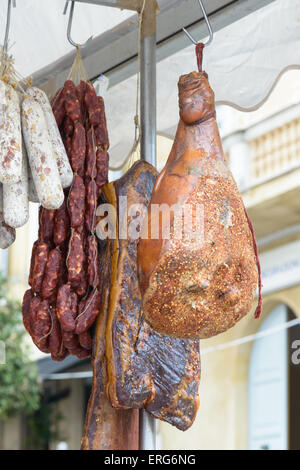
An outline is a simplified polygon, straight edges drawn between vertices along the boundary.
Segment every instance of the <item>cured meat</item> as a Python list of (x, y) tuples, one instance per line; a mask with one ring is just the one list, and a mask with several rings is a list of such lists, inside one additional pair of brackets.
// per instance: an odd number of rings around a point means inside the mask
[[(36, 203), (39, 203), (39, 201), (37, 193), (35, 188), (33, 179), (30, 167), (28, 167), (28, 195), (29, 201)], [(26, 152), (26, 160), (28, 159), (26, 149), (24, 143), (23, 148), (23, 152)]]
[(41, 206), (40, 205), (39, 212), (39, 239), (44, 242), (51, 243), (52, 243), (53, 238), (54, 224), (55, 213), (56, 214), (55, 210), (50, 210), (46, 209)]
[(23, 298), (22, 307), (22, 312), (23, 322), (25, 327), (28, 333), (29, 332), (30, 334), (30, 305), (32, 300), (34, 296), (32, 289), (28, 289), (25, 293)]
[(108, 182), (108, 166), (109, 158), (108, 153), (104, 150), (100, 148), (97, 150), (96, 157), (96, 161), (97, 173), (96, 182), (98, 187), (100, 187)]
[(87, 330), (79, 335), (78, 337), (79, 341), (81, 347), (85, 349), (90, 350), (92, 349), (92, 337), (89, 331), (90, 330)]
[(22, 163), (22, 173), (20, 178), (18, 182), (9, 184), (3, 184), (3, 211), (5, 223), (11, 227), (17, 228), (23, 226), (28, 221), (29, 217), (29, 208), (28, 185), (28, 172), (27, 161), (26, 157), (25, 152), (23, 152)]
[[(92, 327), (97, 317), (100, 304), (97, 238), (95, 234), (97, 199), (100, 186), (107, 182), (108, 170), (108, 155), (96, 165), (96, 156), (97, 148), (93, 125), (102, 128), (103, 135), (107, 137), (104, 103), (97, 97), (92, 85), (82, 81), (78, 88), (68, 79), (63, 88), (56, 93), (52, 101), (54, 115), (57, 120), (56, 124), (46, 96), (42, 91), (34, 87), (28, 88), (28, 93), (23, 102), (23, 119), (27, 127), (31, 163), (38, 164), (32, 174), (36, 187), (35, 174), (43, 171), (47, 158), (55, 154), (61, 177), (67, 186), (72, 182), (71, 187), (64, 188), (62, 204), (57, 208), (45, 208), (43, 202), (40, 210), (38, 240), (33, 247), (29, 279), (29, 283), (35, 296), (32, 303), (33, 307), (43, 300), (48, 300), (49, 312), (53, 328), (41, 346), (48, 348), (53, 360), (62, 360), (68, 354), (73, 354), (80, 358), (89, 357), (92, 345)], [(30, 292), (24, 295), (23, 315), (25, 327), (29, 328), (29, 318), (35, 326), (35, 308), (29, 308)], [(11, 228), (3, 224), (0, 236), (0, 246), (6, 246), (12, 239), (10, 235)], [(53, 147), (48, 155), (44, 155), (45, 139)], [(39, 138), (45, 134), (45, 122), (48, 126), (47, 137), (41, 142)], [(70, 170), (69, 160), (74, 167), (74, 179)], [(51, 196), (46, 190), (45, 195), (50, 203)], [(62, 161), (63, 157), (69, 159), (66, 166)], [(66, 149), (61, 147), (61, 136)], [(41, 180), (47, 178), (42, 175)]]
[(68, 206), (70, 217), (70, 221), (71, 227), (75, 228), (83, 226), (85, 207), (85, 187), (83, 181), (81, 177), (77, 175), (75, 175), (73, 183), (69, 193), (68, 202)]
[(39, 305), (35, 312), (34, 324), (32, 330), (32, 337), (34, 342), (39, 349), (43, 352), (48, 353), (49, 351), (49, 347), (48, 345), (51, 328), (51, 318), (49, 310), (49, 305), (46, 299), (42, 301), (40, 301)]
[(62, 335), (64, 346), (70, 351), (72, 351), (76, 349), (79, 345), (79, 343), (78, 336), (72, 332), (62, 331)]
[(103, 98), (99, 96), (98, 99), (98, 104), (101, 110), (101, 115), (100, 124), (94, 128), (95, 132), (96, 146), (100, 146), (106, 150), (108, 149), (109, 145), (109, 139), (108, 135), (106, 119), (104, 102)]
[(3, 214), (4, 213), (0, 212), (0, 247), (1, 249), (5, 249), (12, 245), (14, 243), (16, 236), (16, 232), (14, 228), (10, 227), (4, 222)]
[(71, 119), (74, 122), (78, 121), (81, 117), (81, 112), (79, 100), (78, 100), (76, 92), (76, 88), (74, 84), (71, 80), (67, 80), (64, 85), (65, 108), (67, 114)]
[(84, 176), (85, 155), (86, 151), (86, 139), (85, 130), (82, 123), (77, 120), (74, 126), (74, 131), (72, 139), (71, 150), (71, 163), (73, 171), (77, 173), (81, 176)]
[(86, 246), (87, 255), (88, 275), (88, 281), (89, 285), (95, 288), (99, 285), (98, 259), (97, 252), (97, 241), (94, 235), (90, 235), (87, 237)]
[(34, 260), (32, 260), (32, 272), (29, 277), (29, 281), (32, 288), (35, 293), (40, 293), (42, 285), (45, 270), (48, 258), (49, 252), (49, 245), (44, 242), (38, 242), (35, 246), (33, 252)]
[(75, 329), (75, 323), (71, 308), (71, 293), (70, 286), (71, 285), (67, 284), (60, 287), (58, 291), (57, 298), (57, 307), (56, 311), (58, 319), (64, 331), (69, 332), (73, 332)]
[(49, 336), (49, 348), (52, 354), (57, 355), (62, 351), (62, 341), (61, 328), (60, 323), (57, 316), (55, 308), (52, 308), (51, 313), (52, 326), (50, 335)]
[(67, 208), (66, 200), (65, 200), (61, 207), (55, 212), (53, 240), (56, 246), (60, 245), (67, 239), (69, 230), (70, 223)]
[(102, 272), (100, 289), (101, 293), (101, 304), (95, 330), (94, 345), (92, 360), (93, 370), (93, 382), (92, 391), (89, 402), (82, 442), (82, 450), (138, 450), (139, 446), (139, 414), (138, 410), (125, 410), (113, 408), (106, 396), (105, 389), (107, 381), (107, 374), (106, 370), (107, 362), (105, 354), (105, 333), (108, 309), (109, 290), (110, 282), (110, 266), (109, 261), (111, 254), (111, 247), (112, 241), (108, 239), (107, 244), (100, 242), (100, 271)]
[[(141, 295), (139, 290), (136, 266), (137, 246), (137, 235), (139, 231), (139, 222), (134, 210), (129, 217), (116, 217), (126, 224), (116, 228), (116, 233), (123, 233), (122, 238), (107, 241), (108, 260), (110, 267), (110, 284), (102, 292), (102, 296), (107, 295), (107, 289), (111, 292), (104, 312), (100, 311), (100, 317), (107, 316), (105, 339), (105, 353), (107, 361), (107, 381), (106, 390), (111, 403), (116, 408), (145, 408), (149, 413), (183, 430), (188, 429), (194, 421), (198, 407), (198, 389), (200, 377), (199, 341), (181, 340), (160, 335), (144, 322), (141, 307)], [(120, 197), (127, 196), (128, 208), (134, 204), (142, 216), (141, 204), (147, 206), (157, 174), (155, 169), (145, 162), (137, 162), (126, 175), (116, 182), (104, 186), (103, 191), (106, 202), (117, 208), (119, 215), (122, 209), (117, 203)], [(129, 237), (124, 236), (128, 230)]]
[(65, 359), (69, 354), (68, 350), (64, 347), (63, 343), (62, 342), (60, 352), (56, 354), (56, 353), (51, 352), (51, 359), (55, 361), (61, 361)]
[[(224, 157), (216, 120), (214, 94), (209, 85), (207, 74), (203, 72), (194, 72), (179, 79), (179, 97), (180, 119), (174, 143), (166, 165), (158, 177), (153, 191), (148, 211), (148, 219), (143, 226), (142, 233), (150, 233), (148, 239), (141, 238), (138, 247), (138, 271), (143, 300), (143, 308), (146, 320), (157, 332), (184, 338), (207, 338), (225, 331), (247, 314), (251, 308), (256, 290), (258, 277), (253, 237), (250, 230), (242, 200)], [(170, 234), (169, 238), (163, 235), (167, 225), (166, 221), (155, 221), (153, 208), (164, 203), (169, 208), (176, 204), (182, 209), (190, 207), (192, 218), (186, 220), (185, 233), (179, 232), (174, 212), (171, 212)], [(160, 228), (159, 236), (155, 239), (152, 232), (153, 227)], [(200, 224), (197, 228), (197, 214)]]
[(71, 119), (68, 115), (66, 115), (63, 122), (63, 134), (67, 137), (72, 137), (74, 129), (74, 125), (72, 120)]
[(78, 283), (82, 282), (82, 276), (84, 273), (84, 262), (85, 258), (83, 246), (83, 242), (82, 235), (72, 228), (72, 233), (69, 244), (69, 252), (67, 257), (68, 279), (71, 284), (76, 287)]
[(26, 96), (22, 103), (22, 128), (27, 152), (35, 187), (40, 201), (43, 207), (47, 209), (58, 209), (64, 201), (64, 195), (61, 184), (55, 157), (49, 135), (46, 121), (42, 107), (30, 96)]
[(0, 181), (3, 183), (16, 183), (20, 180), (22, 173), (22, 140), (20, 114), (19, 96), (12, 86), (0, 80)]
[(93, 86), (91, 83), (87, 83), (86, 86), (86, 91), (84, 97), (84, 102), (88, 113), (89, 119), (91, 126), (97, 126), (101, 124), (101, 120), (102, 110), (97, 96)]
[(92, 127), (86, 132), (86, 167), (85, 174), (86, 178), (89, 178), (93, 179), (97, 176), (96, 159), (96, 151), (95, 140), (94, 131)]
[(36, 87), (29, 87), (26, 91), (27, 94), (35, 99), (39, 103), (43, 110), (47, 125), (50, 140), (54, 153), (62, 186), (64, 189), (70, 186), (72, 182), (73, 176), (72, 170), (66, 153), (52, 109), (49, 101), (47, 96), (45, 92)]
[(54, 116), (58, 127), (60, 127), (64, 119), (65, 115), (65, 91), (64, 87), (58, 90), (54, 96), (51, 101), (51, 104)]
[(87, 86), (87, 84), (85, 81), (81, 80), (79, 84), (76, 88), (76, 94), (78, 98), (81, 110), (81, 120), (83, 121), (85, 117), (86, 111), (84, 101), (84, 97)]
[(45, 268), (41, 291), (43, 299), (49, 299), (55, 295), (59, 278), (60, 273), (62, 268), (62, 264), (63, 260), (60, 250), (56, 248), (49, 252), (47, 263)]
[(98, 289), (94, 289), (86, 300), (83, 311), (80, 313), (76, 319), (76, 333), (79, 335), (87, 331), (92, 325), (96, 319), (98, 315), (101, 298)]
[(5, 249), (9, 247), (15, 240), (16, 235), (16, 231), (14, 228), (10, 227), (4, 222), (3, 205), (3, 186), (1, 182), (0, 185), (0, 249)]
[(97, 204), (97, 186), (94, 180), (91, 180), (86, 186), (86, 200), (85, 221), (85, 225), (88, 232), (94, 232), (95, 228), (94, 226), (95, 224), (95, 216)]

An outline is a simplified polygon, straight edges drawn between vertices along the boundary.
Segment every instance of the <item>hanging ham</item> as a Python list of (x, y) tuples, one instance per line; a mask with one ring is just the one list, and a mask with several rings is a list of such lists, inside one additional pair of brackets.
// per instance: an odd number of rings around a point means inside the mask
[[(142, 232), (148, 239), (140, 239), (138, 247), (138, 271), (143, 300), (143, 309), (146, 321), (158, 332), (176, 337), (189, 338), (207, 338), (226, 331), (249, 312), (253, 303), (258, 277), (255, 240), (250, 228), (242, 200), (224, 157), (216, 120), (214, 97), (205, 72), (193, 72), (179, 79), (179, 101), (180, 119), (174, 143), (166, 165), (157, 178), (148, 209), (148, 220), (143, 224)], [(183, 208), (190, 208), (192, 216), (186, 218), (180, 232), (177, 224), (184, 216), (177, 217), (175, 211), (170, 211), (170, 237), (165, 236), (168, 220), (154, 218), (153, 208), (163, 204), (168, 208), (176, 204)], [(160, 228), (157, 238), (150, 233)]]

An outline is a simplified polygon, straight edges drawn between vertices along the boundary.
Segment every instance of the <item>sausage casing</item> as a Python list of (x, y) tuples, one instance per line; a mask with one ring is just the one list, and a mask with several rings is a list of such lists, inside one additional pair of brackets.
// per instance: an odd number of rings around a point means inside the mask
[(67, 332), (71, 332), (75, 330), (75, 321), (73, 317), (71, 309), (70, 286), (69, 284), (65, 284), (59, 288), (57, 298), (57, 302), (56, 309), (58, 319), (61, 325), (63, 330)]
[(21, 178), (22, 168), (22, 140), (20, 114), (20, 110), (19, 97), (17, 93), (11, 85), (7, 84), (0, 80), (0, 181), (3, 183), (16, 183)]
[(0, 185), (0, 249), (5, 249), (12, 245), (15, 240), (16, 236), (16, 231), (14, 228), (10, 227), (5, 223), (3, 213), (3, 186), (1, 182)]
[(59, 279), (59, 275), (61, 270), (63, 261), (61, 253), (57, 247), (49, 252), (49, 254), (42, 283), (42, 287), (41, 290), (43, 299), (50, 299), (55, 294), (57, 287)]
[(42, 107), (46, 121), (49, 135), (52, 146), (55, 156), (61, 182), (63, 188), (67, 188), (71, 185), (73, 177), (72, 169), (64, 147), (56, 120), (54, 115), (48, 98), (45, 92), (35, 87), (31, 87), (26, 90), (27, 94), (34, 98), (40, 105)]
[(41, 290), (44, 274), (48, 258), (49, 252), (49, 245), (44, 242), (39, 242), (35, 247), (34, 253), (34, 257), (32, 273), (32, 277), (30, 280), (30, 284), (34, 292), (39, 294)]
[(23, 152), (22, 165), (22, 171), (21, 178), (15, 183), (3, 183), (3, 211), (4, 219), (5, 223), (12, 227), (16, 228), (25, 225), (29, 218), (29, 207), (28, 184), (28, 168), (27, 163), (26, 156)]
[(56, 161), (48, 131), (46, 121), (42, 107), (30, 96), (26, 96), (23, 101), (22, 106), (22, 126), (27, 152), (36, 190), (40, 201), (43, 207), (47, 209), (58, 209), (64, 201), (64, 195), (61, 184)]
[(78, 335), (86, 331), (91, 327), (98, 315), (100, 306), (101, 298), (99, 291), (96, 288), (89, 296), (86, 301), (83, 312), (79, 314), (76, 320), (76, 330), (75, 330)]

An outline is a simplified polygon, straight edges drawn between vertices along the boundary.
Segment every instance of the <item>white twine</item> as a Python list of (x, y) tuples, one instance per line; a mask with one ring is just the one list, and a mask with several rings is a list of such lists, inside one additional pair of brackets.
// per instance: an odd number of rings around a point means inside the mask
[(217, 351), (223, 350), (253, 341), (276, 333), (285, 329), (287, 329), (300, 324), (300, 319), (296, 319), (289, 321), (282, 324), (262, 331), (257, 333), (240, 338), (239, 339), (224, 343), (220, 345), (208, 348), (201, 350), (201, 356)]

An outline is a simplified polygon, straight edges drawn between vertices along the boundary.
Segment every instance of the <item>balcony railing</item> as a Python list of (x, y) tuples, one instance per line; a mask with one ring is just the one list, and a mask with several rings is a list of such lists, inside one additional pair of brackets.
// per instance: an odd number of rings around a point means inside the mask
[(275, 177), (292, 169), (300, 166), (300, 117), (296, 118), (254, 139), (249, 141), (251, 165), (251, 186), (258, 184)]

